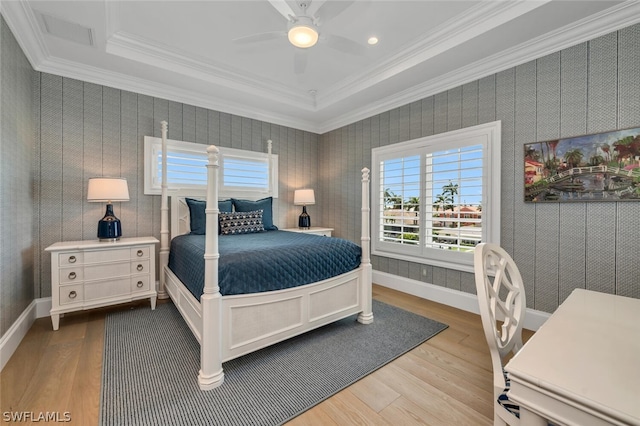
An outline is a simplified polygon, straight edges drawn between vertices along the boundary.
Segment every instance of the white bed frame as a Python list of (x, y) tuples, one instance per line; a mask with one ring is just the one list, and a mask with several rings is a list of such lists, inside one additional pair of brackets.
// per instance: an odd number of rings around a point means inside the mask
[[(219, 291), (218, 280), (218, 189), (219, 149), (209, 145), (207, 170), (208, 180), (206, 200), (205, 281), (204, 292), (199, 302), (168, 267), (169, 241), (168, 199), (166, 177), (166, 145), (167, 121), (162, 121), (162, 151), (163, 157), (161, 219), (160, 277), (159, 296), (170, 297), (201, 345), (201, 366), (198, 377), (199, 386), (203, 390), (213, 389), (221, 385), (225, 379), (221, 363), (281, 341), (354, 314), (358, 314), (357, 320), (363, 324), (373, 323), (372, 302), (372, 269), (370, 261), (369, 198), (369, 171), (366, 167), (362, 171), (362, 231), (361, 238), (362, 254), (360, 266), (355, 270), (323, 281), (283, 290), (241, 295), (222, 296)], [(171, 237), (190, 232), (188, 208), (183, 198), (172, 197), (171, 228)]]

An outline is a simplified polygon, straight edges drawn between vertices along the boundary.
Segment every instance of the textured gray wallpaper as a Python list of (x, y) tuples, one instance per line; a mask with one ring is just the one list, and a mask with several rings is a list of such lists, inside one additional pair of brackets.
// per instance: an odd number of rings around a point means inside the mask
[(3, 18), (0, 18), (0, 254), (0, 336), (4, 334), (34, 298), (34, 260), (32, 247), (34, 242), (32, 189), (33, 181), (33, 150), (36, 136), (34, 114), (37, 101), (33, 98), (36, 73), (32, 69)]
[[(306, 186), (315, 187), (317, 180), (317, 157), (318, 135), (246, 118), (43, 73), (40, 82), (41, 104), (41, 138), (36, 150), (40, 165), (36, 179), (39, 184), (36, 197), (40, 210), (40, 233), (35, 250), (40, 262), (38, 282), (40, 286), (38, 297), (50, 297), (50, 259), (44, 249), (55, 242), (96, 238), (98, 220), (103, 216), (105, 207), (100, 203), (87, 203), (86, 196), (88, 178), (95, 176), (121, 176), (127, 178), (131, 201), (113, 204), (115, 213), (121, 220), (124, 236), (160, 236), (160, 196), (144, 196), (144, 153), (143, 140), (145, 135), (160, 137), (160, 121), (168, 120), (170, 139), (266, 152), (268, 139), (273, 140), (273, 153), (279, 156), (280, 196), (274, 203), (274, 216), (279, 227), (291, 227), (297, 225), (298, 208), (293, 205), (293, 190)], [(314, 218), (314, 206), (309, 206), (309, 212)]]
[[(640, 202), (551, 204), (524, 204), (523, 199), (523, 145), (528, 142), (593, 133), (640, 125), (640, 24), (622, 30), (372, 117), (322, 135), (320, 139), (321, 158), (319, 164), (324, 225), (336, 228), (336, 235), (358, 242), (360, 190), (355, 178), (358, 168), (353, 165), (370, 167), (372, 148), (496, 120), (502, 120), (502, 170), (501, 243), (517, 262), (526, 284), (528, 307), (552, 313), (575, 287), (640, 298)], [(421, 273), (422, 265), (390, 258), (373, 256), (373, 269), (475, 294), (473, 274), (429, 266), (425, 277)]]
[[(169, 138), (265, 152), (267, 139), (274, 140), (274, 152), (280, 156), (280, 197), (273, 208), (280, 227), (296, 226), (299, 208), (293, 205), (293, 190), (304, 187), (316, 188), (316, 205), (308, 207), (314, 225), (335, 227), (335, 235), (358, 242), (360, 229), (360, 169), (371, 164), (371, 148), (496, 120), (502, 120), (502, 245), (514, 256), (526, 282), (529, 307), (552, 313), (574, 288), (585, 288), (640, 298), (640, 204), (636, 202), (573, 204), (524, 204), (522, 178), (523, 148), (524, 143), (640, 125), (640, 24), (334, 130), (322, 136), (255, 120), (33, 71), (4, 21), (0, 20), (1, 65), (0, 214), (1, 249), (0, 264), (0, 335), (8, 329), (33, 298), (50, 296), (50, 260), (44, 249), (58, 240), (93, 239), (105, 206), (86, 202), (87, 178), (104, 174), (128, 178), (131, 201), (114, 205), (126, 236), (159, 236), (159, 196), (143, 195), (143, 135), (160, 136), (160, 120), (169, 121)], [(472, 274), (428, 266), (423, 277), (420, 264), (382, 257), (373, 257), (374, 269), (474, 294)]]

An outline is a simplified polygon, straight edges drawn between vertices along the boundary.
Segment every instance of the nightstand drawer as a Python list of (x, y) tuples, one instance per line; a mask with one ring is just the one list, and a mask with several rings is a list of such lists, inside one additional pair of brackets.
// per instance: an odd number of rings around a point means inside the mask
[(131, 259), (131, 252), (129, 248), (124, 248), (120, 249), (99, 250), (91, 251), (86, 251), (84, 254), (84, 260), (85, 264), (110, 262), (125, 261)]
[(136, 277), (132, 277), (131, 282), (131, 293), (141, 292), (145, 292), (149, 290), (150, 279), (149, 275), (144, 275)]
[(144, 273), (150, 272), (149, 271), (149, 260), (142, 260), (138, 261), (132, 261), (131, 264), (131, 268), (130, 270), (131, 274)]
[(132, 248), (130, 253), (130, 257), (132, 260), (137, 259), (144, 259), (149, 258), (150, 254), (150, 248), (149, 246), (146, 246), (142, 247), (138, 247)]
[(84, 280), (83, 267), (77, 267), (75, 268), (69, 268), (61, 269), (59, 274), (59, 278), (60, 284), (65, 284), (81, 282)]
[(125, 295), (130, 293), (130, 277), (124, 278), (86, 284), (84, 289), (85, 293), (85, 302), (93, 300), (115, 297), (121, 295)]
[(66, 304), (79, 303), (83, 302), (83, 285), (72, 285), (68, 286), (60, 287), (59, 292), (60, 305)]
[(72, 252), (68, 253), (61, 253), (58, 258), (59, 260), (59, 266), (64, 267), (64, 266), (79, 265), (83, 263), (83, 252)]
[(84, 276), (86, 281), (95, 280), (101, 280), (110, 277), (116, 277), (130, 275), (130, 261), (125, 262), (109, 263), (85, 266), (84, 271)]

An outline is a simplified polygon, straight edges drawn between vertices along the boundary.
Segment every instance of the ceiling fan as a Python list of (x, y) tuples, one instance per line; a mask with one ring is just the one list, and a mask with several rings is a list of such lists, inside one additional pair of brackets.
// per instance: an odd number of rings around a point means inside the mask
[(355, 1), (343, 1), (299, 0), (295, 1), (277, 0), (267, 0), (287, 21), (287, 31), (275, 31), (255, 34), (234, 39), (233, 42), (237, 44), (248, 44), (286, 38), (292, 45), (300, 49), (294, 57), (294, 70), (296, 74), (302, 74), (306, 68), (306, 59), (305, 50), (316, 45), (319, 41), (329, 47), (347, 54), (358, 55), (364, 55), (365, 47), (356, 42), (344, 37), (333, 34), (327, 34), (320, 31), (320, 25), (337, 16), (350, 6)]

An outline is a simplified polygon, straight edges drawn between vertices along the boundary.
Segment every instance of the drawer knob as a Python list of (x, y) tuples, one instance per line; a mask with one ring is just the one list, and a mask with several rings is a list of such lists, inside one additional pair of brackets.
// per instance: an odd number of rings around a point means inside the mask
[(70, 256), (68, 260), (69, 263), (75, 263), (77, 260), (75, 256)]
[(68, 278), (73, 280), (74, 279), (76, 278), (76, 274), (75, 272), (71, 272), (70, 274), (69, 272)]
[(144, 268), (142, 264), (138, 264), (137, 266), (137, 270), (140, 271), (142, 271)]
[(69, 294), (69, 299), (75, 299), (77, 296), (77, 292), (75, 291), (71, 291)]
[(142, 257), (144, 253), (143, 250), (137, 250), (137, 255), (138, 257)]
[(142, 281), (138, 281), (137, 284), (137, 286), (138, 288), (142, 288), (144, 284), (143, 283)]

